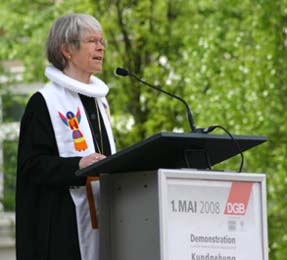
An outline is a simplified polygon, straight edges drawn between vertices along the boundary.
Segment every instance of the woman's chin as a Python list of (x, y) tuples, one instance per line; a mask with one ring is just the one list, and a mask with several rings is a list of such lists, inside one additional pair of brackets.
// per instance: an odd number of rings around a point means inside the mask
[(98, 65), (94, 67), (93, 70), (92, 74), (95, 74), (103, 72), (102, 71), (102, 65)]

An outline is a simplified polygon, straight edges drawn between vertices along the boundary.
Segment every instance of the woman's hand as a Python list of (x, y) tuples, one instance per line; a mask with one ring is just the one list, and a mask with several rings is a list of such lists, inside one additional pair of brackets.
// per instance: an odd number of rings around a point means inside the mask
[(82, 158), (81, 159), (79, 163), (79, 168), (81, 169), (85, 168), (94, 163), (105, 158), (106, 158), (106, 156), (102, 154), (98, 153), (95, 153), (91, 154)]

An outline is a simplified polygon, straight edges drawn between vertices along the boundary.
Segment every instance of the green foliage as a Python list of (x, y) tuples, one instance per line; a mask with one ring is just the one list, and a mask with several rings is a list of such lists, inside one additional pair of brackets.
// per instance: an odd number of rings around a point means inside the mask
[(18, 147), (17, 141), (5, 141), (3, 145), (3, 150), (5, 151), (4, 156), (4, 173), (5, 171), (4, 179), (4, 183), (5, 187), (4, 192), (4, 199), (2, 202), (5, 210), (8, 211), (14, 211), (15, 209), (15, 202), (16, 180), (16, 174), (17, 152), (17, 145)]
[[(245, 153), (246, 161), (244, 171), (253, 172), (262, 172), (267, 174), (270, 259), (283, 259), (287, 253), (287, 196), (286, 190), (287, 178), (286, 174), (287, 98), (287, 1), (247, 0), (240, 1), (230, 0), (176, 0), (112, 0), (82, 1), (78, 0), (58, 1), (55, 5), (52, 1), (2, 0), (0, 12), (1, 43), (0, 59), (21, 59), (26, 66), (25, 81), (45, 80), (42, 72), (46, 63), (44, 56), (44, 45), (48, 31), (54, 19), (60, 15), (72, 12), (85, 12), (96, 16), (102, 24), (109, 44), (106, 50), (104, 71), (101, 76), (109, 85), (111, 89), (109, 99), (113, 116), (114, 131), (119, 150), (159, 131), (190, 131), (183, 106), (178, 102), (147, 88), (128, 78), (124, 79), (114, 77), (113, 72), (117, 66), (122, 66), (149, 82), (162, 86), (167, 90), (185, 98), (192, 108), (196, 125), (204, 127), (216, 124), (220, 124), (234, 134), (249, 135), (263, 135), (268, 137), (268, 143)], [(239, 157), (216, 167), (227, 170), (237, 170), (239, 163)], [(225, 134), (218, 130), (215, 134)]]
[(16, 95), (18, 94), (8, 92), (4, 95), (2, 95), (2, 107), (4, 108), (2, 113), (3, 118), (3, 122), (7, 123), (10, 122), (16, 122), (21, 120), (26, 103), (27, 99), (27, 95)]

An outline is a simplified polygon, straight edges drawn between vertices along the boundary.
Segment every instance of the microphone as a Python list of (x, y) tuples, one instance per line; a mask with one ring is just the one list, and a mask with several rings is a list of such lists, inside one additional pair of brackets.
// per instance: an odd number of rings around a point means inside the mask
[(241, 157), (241, 163), (238, 172), (241, 172), (244, 164), (244, 158), (243, 153), (239, 144), (229, 131), (223, 127), (219, 125), (216, 125), (210, 126), (206, 128), (196, 128), (191, 111), (186, 101), (180, 97), (174, 94), (168, 92), (162, 89), (144, 81), (128, 71), (128, 70), (122, 68), (118, 68), (115, 70), (115, 74), (125, 77), (125, 76), (129, 76), (134, 78), (141, 83), (150, 87), (169, 96), (179, 100), (180, 101), (185, 105), (189, 122), (191, 129), (193, 133), (202, 133), (207, 134), (218, 128), (219, 128), (226, 132), (234, 143)]
[(186, 101), (180, 97), (174, 94), (168, 92), (162, 89), (144, 81), (128, 71), (128, 70), (121, 68), (117, 68), (115, 71), (116, 74), (122, 76), (129, 76), (134, 78), (138, 81), (145, 85), (149, 86), (149, 87), (154, 89), (165, 94), (182, 102), (184, 105), (186, 109), (187, 115), (189, 122), (190, 127), (192, 132), (197, 133), (207, 133), (211, 132), (214, 128), (211, 129), (211, 127), (204, 129), (200, 128), (196, 128), (194, 121), (193, 116), (189, 107)]
[(117, 75), (124, 76), (128, 76), (129, 74), (130, 73), (126, 70), (122, 68), (120, 68), (118, 67), (115, 72)]

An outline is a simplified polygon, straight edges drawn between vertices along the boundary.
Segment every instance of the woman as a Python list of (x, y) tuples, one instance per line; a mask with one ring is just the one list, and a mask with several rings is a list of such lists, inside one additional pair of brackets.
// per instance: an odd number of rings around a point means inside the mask
[(84, 260), (98, 259), (98, 231), (95, 216), (95, 206), (93, 202), (99, 198), (94, 198), (92, 194), (99, 194), (99, 183), (83, 177), (76, 177), (75, 171), (86, 167), (116, 152), (108, 114), (108, 105), (105, 97), (109, 91), (104, 82), (92, 75), (101, 72), (105, 47), (101, 26), (97, 20), (89, 15), (79, 14), (71, 14), (59, 18), (52, 27), (49, 34), (47, 44), (47, 57), (51, 64), (45, 69), (45, 74), (50, 81), (46, 86), (30, 98), (21, 122), (18, 157), (16, 205), (16, 243), (17, 259), (21, 260), (60, 259), (80, 259)]

